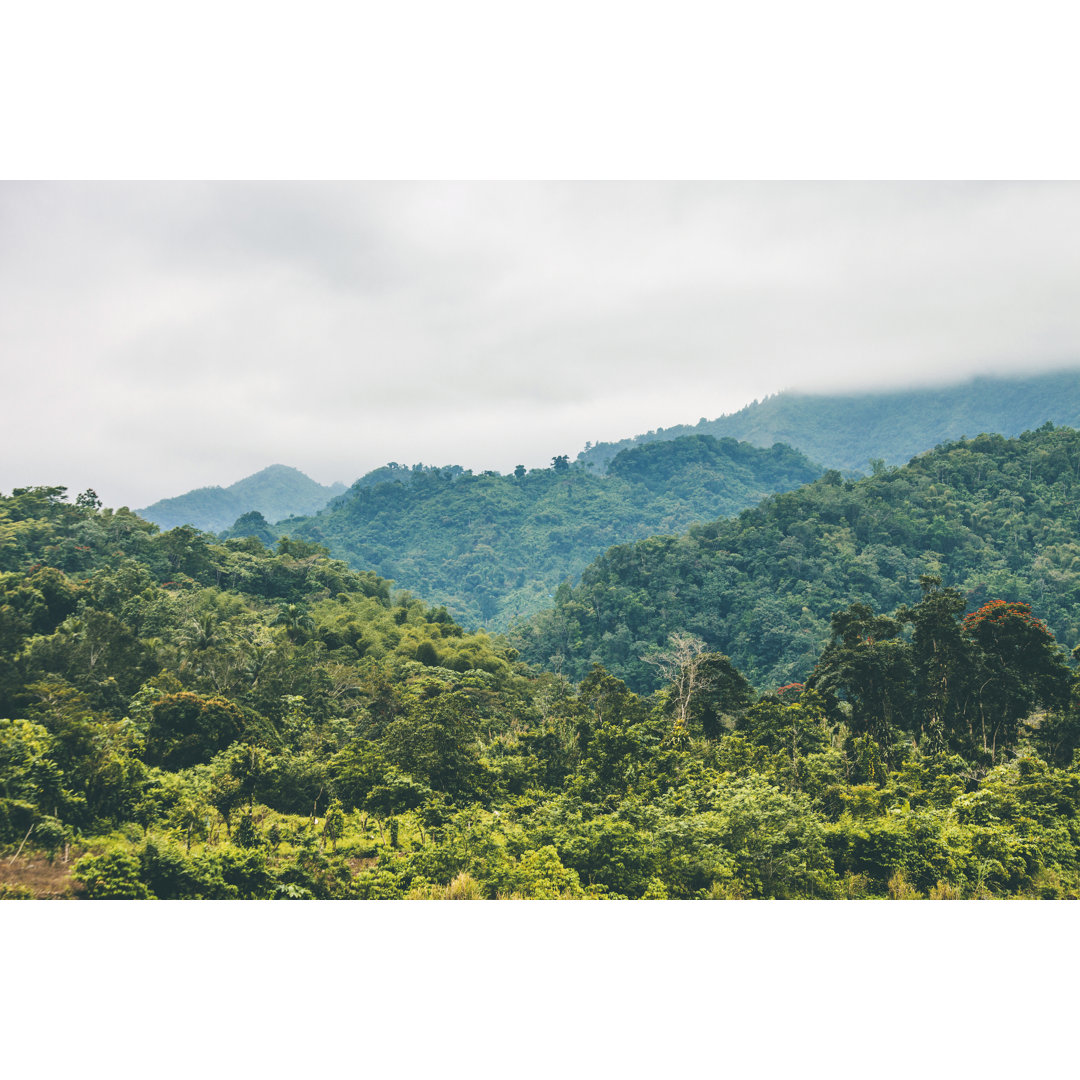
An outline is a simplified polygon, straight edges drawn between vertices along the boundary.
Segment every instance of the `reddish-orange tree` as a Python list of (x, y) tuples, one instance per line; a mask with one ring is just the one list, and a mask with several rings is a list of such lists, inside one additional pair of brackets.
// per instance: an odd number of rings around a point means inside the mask
[(983, 747), (996, 759), (999, 750), (1015, 745), (1019, 735), (1020, 723), (1037, 708), (1061, 708), (1069, 702), (1070, 675), (1061, 650), (1046, 624), (1033, 616), (1029, 604), (995, 599), (963, 619), (963, 635), (974, 647), (973, 666), (976, 713), (972, 725), (976, 722)]

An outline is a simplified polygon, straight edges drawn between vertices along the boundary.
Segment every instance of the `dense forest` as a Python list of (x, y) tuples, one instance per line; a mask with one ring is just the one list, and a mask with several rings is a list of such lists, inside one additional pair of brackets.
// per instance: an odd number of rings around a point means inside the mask
[(225, 488), (219, 486), (200, 488), (175, 497), (162, 499), (137, 512), (144, 518), (167, 530), (187, 524), (204, 531), (219, 532), (229, 527), (243, 514), (254, 511), (270, 521), (315, 513), (332, 498), (346, 490), (344, 484), (321, 485), (298, 470), (284, 465), (272, 465)]
[(703, 419), (695, 425), (679, 425), (615, 442), (601, 442), (578, 453), (578, 461), (591, 472), (602, 473), (617, 454), (628, 447), (697, 434), (736, 438), (763, 447), (780, 441), (800, 450), (813, 460), (845, 473), (869, 473), (873, 459), (880, 459), (887, 465), (900, 465), (943, 442), (993, 431), (1012, 438), (1045, 422), (1080, 428), (1080, 374), (1071, 371), (1021, 377), (979, 377), (957, 385), (856, 394), (778, 393), (714, 420)]
[(617, 456), (605, 477), (592, 476), (558, 455), (550, 468), (527, 470), (520, 465), (512, 476), (489, 472), (476, 475), (459, 467), (403, 466), (392, 464), (364, 477), (317, 516), (270, 525), (256, 515), (247, 515), (222, 535), (255, 535), (271, 543), (280, 533), (324, 545), (355, 568), (368, 569), (443, 606), (466, 625), (505, 630), (513, 620), (550, 606), (556, 589), (612, 545), (736, 513), (774, 492), (791, 490), (817, 477), (822, 472), (801, 454), (781, 445), (762, 450), (730, 439), (696, 436), (630, 449)]
[(833, 613), (855, 601), (885, 612), (917, 600), (921, 574), (937, 575), (962, 591), (969, 611), (997, 597), (1029, 603), (1070, 648), (1080, 643), (1080, 433), (1047, 424), (1014, 440), (991, 434), (942, 446), (899, 469), (876, 463), (872, 477), (846, 482), (835, 470), (797, 491), (772, 497), (736, 518), (693, 527), (688, 532), (613, 548), (583, 572), (579, 586), (558, 589), (555, 608), (515, 630), (515, 644), (533, 663), (556, 664), (573, 679), (581, 679), (597, 661), (640, 692), (657, 688), (656, 671), (640, 658), (677, 631), (696, 633), (713, 649), (725, 653), (759, 687), (804, 680), (821, 654)]
[[(20, 488), (0, 501), (0, 895), (102, 898), (648, 898), (1075, 897), (1080, 895), (1080, 708), (1076, 674), (1046, 621), (1047, 603), (1026, 604), (1011, 591), (1025, 563), (1063, 544), (1051, 519), (1075, 483), (1080, 435), (1047, 429), (1020, 440), (981, 438), (852, 486), (834, 476), (686, 537), (686, 570), (706, 574), (719, 554), (750, 558), (721, 544), (747, 531), (763, 542), (763, 566), (790, 532), (807, 548), (779, 573), (809, 582), (828, 545), (849, 564), (884, 565), (859, 557), (889, 508), (898, 539), (923, 527), (919, 498), (931, 499), (940, 558), (896, 604), (842, 601), (819, 627), (815, 658), (799, 684), (753, 686), (723, 652), (673, 620), (642, 653), (656, 677), (640, 694), (598, 663), (579, 676), (528, 666), (505, 638), (465, 631), (448, 613), (332, 558), (318, 544), (286, 537), (269, 549), (257, 538), (220, 539), (185, 526), (164, 532), (130, 512), (104, 509), (90, 490), (69, 501), (63, 488)], [(955, 588), (950, 554), (968, 542), (947, 506), (983, 493), (985, 515), (962, 520), (988, 548), (1000, 543), (1008, 576), (984, 577), (985, 593)], [(1041, 596), (1070, 628), (1078, 617), (1064, 586)], [(648, 543), (607, 557), (654, 566)], [(678, 598), (659, 582), (655, 593), (670, 616)], [(680, 541), (658, 541), (675, 558)]]

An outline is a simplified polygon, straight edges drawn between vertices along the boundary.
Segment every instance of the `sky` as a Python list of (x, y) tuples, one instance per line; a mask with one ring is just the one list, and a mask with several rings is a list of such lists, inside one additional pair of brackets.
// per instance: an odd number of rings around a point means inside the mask
[(933, 183), (370, 181), (350, 183), (0, 183), (0, 361), (6, 407), (0, 442), (0, 491), (35, 483), (94, 488), (107, 504), (137, 507), (200, 486), (231, 483), (274, 462), (295, 466), (321, 482), (350, 481), (387, 462), (461, 465), (475, 470), (546, 466), (556, 453), (574, 455), (587, 444), (720, 415), (785, 388), (827, 392), (953, 381), (979, 373), (1012, 373), (1080, 365), (1080, 243), (1080, 184)]

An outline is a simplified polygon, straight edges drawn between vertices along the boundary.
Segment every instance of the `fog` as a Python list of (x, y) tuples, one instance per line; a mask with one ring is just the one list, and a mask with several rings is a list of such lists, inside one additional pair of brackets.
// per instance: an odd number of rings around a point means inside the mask
[(955, 381), (977, 373), (1013, 373), (1079, 365), (1080, 186), (1073, 184), (369, 183), (320, 185), (0, 184), (0, 354), (4, 392), (0, 490), (37, 483), (95, 488), (107, 505), (139, 506), (199, 486), (230, 483), (273, 462), (293, 465), (320, 481), (351, 480), (384, 462), (458, 464), (475, 470), (541, 466), (593, 442), (717, 416), (784, 388), (827, 392)]

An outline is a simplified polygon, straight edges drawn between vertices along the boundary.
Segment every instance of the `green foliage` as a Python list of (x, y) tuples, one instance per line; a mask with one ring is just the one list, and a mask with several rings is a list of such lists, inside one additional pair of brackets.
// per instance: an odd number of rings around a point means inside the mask
[[(1080, 642), (1080, 549), (1075, 536), (1076, 461), (1080, 460), (1080, 432), (1046, 426), (1011, 440), (992, 434), (940, 447), (904, 466), (852, 483), (833, 473), (797, 491), (773, 496), (736, 518), (693, 527), (681, 536), (658, 537), (612, 548), (583, 572), (579, 586), (558, 589), (555, 607), (515, 633), (515, 645), (528, 661), (549, 666), (557, 656), (561, 671), (580, 680), (597, 661), (641, 692), (657, 688), (660, 679), (644, 658), (677, 631), (700, 637), (706, 650), (723, 653), (756, 685), (767, 688), (805, 680), (821, 656), (834, 613), (860, 604), (877, 611), (892, 611), (919, 601), (921, 579), (945, 581), (958, 592), (938, 596), (939, 615), (924, 610), (917, 663), (920, 679), (937, 681), (940, 710), (950, 710), (950, 641), (935, 636), (932, 623), (961, 600), (960, 614), (997, 599), (1030, 605), (1069, 649)], [(895, 635), (866, 627), (874, 652), (856, 656), (841, 629), (839, 663), (862, 665), (865, 691), (875, 669), (884, 672), (895, 658)], [(891, 712), (906, 708), (904, 701), (889, 701)]]
[(263, 842), (262, 838), (251, 814), (247, 813), (241, 816), (233, 835), (233, 839), (236, 845), (242, 848), (251, 849), (261, 846)]
[(820, 472), (803, 456), (782, 445), (764, 451), (728, 439), (695, 436), (678, 442), (626, 451), (607, 477), (597, 477), (570, 465), (567, 455), (555, 456), (552, 467), (504, 476), (489, 472), (477, 475), (457, 467), (444, 468), (387, 466), (357, 481), (350, 491), (310, 519), (279, 524), (290, 536), (322, 542), (354, 566), (368, 568), (443, 604), (458, 619), (499, 629), (546, 606), (561, 583), (575, 576), (609, 546), (741, 510), (773, 492), (789, 490), (814, 478)]
[(32, 900), (36, 898), (34, 891), (29, 887), (0, 882), (0, 900)]
[(220, 532), (221, 539), (225, 540), (235, 538), (241, 539), (254, 538), (260, 542), (267, 548), (272, 547), (278, 538), (263, 515), (256, 509), (240, 516), (229, 529)]
[(388, 725), (384, 739), (385, 752), (391, 763), (433, 789), (446, 792), (452, 796), (474, 792), (482, 781), (478, 747), (479, 714), (473, 699), (463, 690), (444, 691), (433, 686), (406, 714)]
[(748, 778), (721, 789), (716, 800), (720, 845), (731, 854), (734, 877), (750, 896), (775, 898), (808, 897), (826, 897), (831, 894), (835, 880), (835, 870), (826, 850), (823, 830), (806, 797), (782, 792), (756, 778)]
[(341, 802), (335, 799), (327, 809), (323, 830), (323, 835), (332, 842), (335, 852), (337, 849), (337, 844), (344, 832), (345, 824), (345, 816)]
[(230, 745), (244, 733), (243, 712), (236, 704), (219, 696), (207, 697), (187, 691), (163, 696), (151, 709), (151, 722), (147, 738), (147, 760), (170, 770), (175, 770), (210, 760), (216, 753)]
[[(620, 593), (632, 616), (732, 613), (734, 601), (759, 605), (741, 616), (742, 645), (781, 650), (798, 637), (806, 678), (757, 695), (734, 659), (680, 624), (652, 637), (616, 625), (592, 640), (579, 682), (528, 667), (502, 638), (466, 632), (448, 613), (335, 561), (315, 542), (289, 537), (269, 551), (258, 539), (215, 540), (190, 528), (159, 534), (132, 515), (64, 501), (62, 489), (26, 489), (1, 499), (0, 692), (12, 719), (0, 721), (0, 837), (9, 867), (52, 861), (49, 874), (72, 877), (90, 898), (724, 898), (1080, 896), (1080, 677), (1069, 670), (1043, 606), (945, 586), (944, 555), (916, 579), (919, 591), (878, 612), (874, 595), (859, 594), (829, 608), (830, 584), (788, 622), (784, 578), (770, 578), (770, 557), (792, 572), (827, 553), (870, 582), (862, 541), (874, 534), (859, 515), (898, 483), (944, 496), (949, 469), (1002, 478), (1023, 472), (1044, 530), (1025, 539), (1044, 571), (1069, 572), (1053, 516), (1055, 453), (1073, 450), (1073, 434), (1047, 430), (1012, 445), (994, 439), (947, 449), (908, 470), (882, 470), (862, 488), (830, 475), (803, 494), (783, 496), (730, 526), (614, 552), (608, 558), (641, 574), (641, 594)], [(559, 606), (581, 615), (547, 653), (572, 673), (609, 597), (565, 588)], [(632, 685), (594, 659), (608, 653), (650, 677)], [(658, 462), (622, 461), (646, 484)], [(407, 471), (412, 485), (466, 483)], [(899, 496), (890, 527), (920, 506)], [(580, 470), (568, 466), (558, 483), (577, 484)], [(732, 572), (735, 558), (749, 560), (745, 579)], [(710, 584), (714, 558), (727, 574)], [(687, 443), (677, 454), (712, 453)]]
[(72, 876), (83, 885), (85, 899), (93, 900), (142, 899), (151, 898), (152, 894), (141, 879), (141, 867), (138, 859), (134, 854), (120, 850), (114, 850), (99, 856), (86, 855), (76, 863)]
[(45, 728), (29, 721), (0, 719), (0, 841), (14, 841), (33, 826), (38, 817), (37, 806), (52, 807), (68, 801), (63, 774), (55, 758), (55, 742)]

